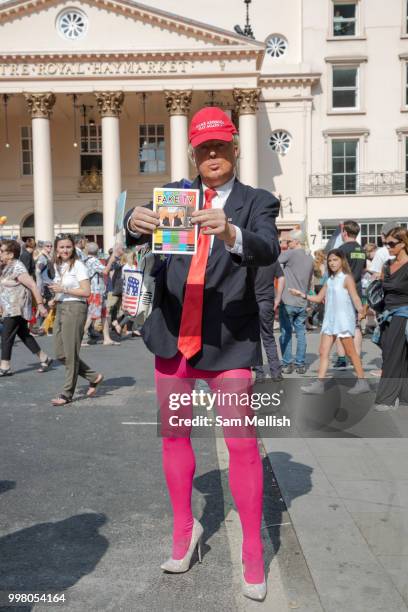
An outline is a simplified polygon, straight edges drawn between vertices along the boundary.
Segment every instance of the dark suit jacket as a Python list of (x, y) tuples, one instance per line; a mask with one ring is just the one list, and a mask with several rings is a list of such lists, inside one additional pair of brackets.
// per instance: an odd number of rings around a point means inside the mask
[[(228, 370), (253, 366), (262, 363), (259, 329), (258, 309), (254, 288), (256, 268), (274, 263), (279, 255), (279, 246), (275, 222), (280, 202), (267, 191), (246, 186), (236, 180), (231, 193), (224, 207), (224, 211), (228, 219), (241, 229), (243, 240), (243, 257), (228, 253), (223, 242), (215, 237), (207, 265), (204, 293), (202, 341), (202, 350), (188, 362), (194, 367), (209, 370)], [(146, 345), (155, 355), (171, 359), (177, 352), (177, 345), (184, 294), (191, 258), (185, 255), (172, 255), (167, 265), (162, 265), (156, 279), (156, 286), (152, 313), (146, 321), (142, 333)], [(138, 239), (131, 236), (127, 230), (127, 221), (133, 211), (129, 211), (124, 220), (128, 245), (141, 244), (149, 240), (150, 236), (143, 235)], [(201, 181), (198, 177), (190, 187), (200, 189), (200, 209), (203, 203)], [(165, 186), (179, 188), (184, 185), (179, 181)]]

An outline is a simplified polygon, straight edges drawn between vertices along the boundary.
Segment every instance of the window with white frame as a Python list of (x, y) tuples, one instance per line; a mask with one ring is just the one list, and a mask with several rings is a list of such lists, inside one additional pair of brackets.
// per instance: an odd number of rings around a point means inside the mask
[(405, 14), (405, 31), (407, 35), (408, 33), (408, 0), (406, 1)]
[(356, 36), (357, 32), (357, 6), (356, 2), (333, 2), (333, 31), (332, 33), (334, 37)]
[(405, 139), (405, 184), (406, 192), (408, 192), (408, 135)]
[[(382, 246), (381, 233), (382, 228), (383, 224), (387, 222), (387, 219), (383, 220), (367, 221), (360, 221), (360, 235), (359, 237), (363, 246), (368, 243), (373, 243), (378, 245), (376, 246)], [(398, 225), (407, 229), (408, 223), (407, 221), (398, 221)]]
[(335, 224), (336, 223), (322, 223), (321, 225), (322, 239), (326, 242), (331, 238), (337, 229), (340, 223), (340, 221)]
[(164, 173), (166, 169), (165, 139), (164, 124), (141, 124), (139, 127), (139, 172), (145, 174)]
[(80, 146), (81, 176), (91, 172), (97, 171), (98, 173), (102, 171), (102, 126), (94, 123), (90, 123), (80, 126), (81, 141)]
[(344, 66), (334, 65), (332, 68), (332, 107), (334, 110), (339, 109), (358, 109), (359, 105), (359, 66)]
[(332, 147), (332, 195), (339, 195), (356, 194), (358, 186), (357, 184), (358, 170), (358, 157), (359, 139), (332, 139), (331, 143)]
[(23, 126), (25, 127), (21, 127), (21, 149), (22, 171), (22, 176), (29, 176), (33, 175), (33, 166), (32, 143), (32, 128), (28, 126)]
[(408, 106), (408, 62), (406, 62), (405, 67), (405, 98), (404, 103), (405, 101), (405, 106)]

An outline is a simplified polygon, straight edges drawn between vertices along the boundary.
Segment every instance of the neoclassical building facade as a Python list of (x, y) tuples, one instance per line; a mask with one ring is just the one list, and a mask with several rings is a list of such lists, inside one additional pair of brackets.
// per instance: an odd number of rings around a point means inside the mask
[(188, 122), (194, 112), (204, 105), (219, 105), (232, 114), (240, 132), (239, 178), (245, 183), (271, 190), (282, 200), (278, 226), (284, 232), (299, 224), (307, 232), (312, 250), (323, 244), (339, 221), (350, 216), (361, 223), (363, 241), (377, 241), (383, 220), (392, 217), (408, 222), (408, 25), (407, 2), (395, 0), (384, 15), (380, 3), (366, 0), (275, 0), (254, 0), (250, 15), (256, 39), (236, 33), (233, 26), (245, 16), (239, 0), (216, 1), (152, 0), (142, 4), (128, 0), (88, 0), (84, 2), (49, 0), (3, 0), (0, 4), (0, 215), (8, 218), (1, 231), (4, 236), (33, 235), (38, 239), (49, 239), (61, 231), (83, 232), (106, 249), (113, 244), (115, 204), (120, 191), (127, 190), (127, 207), (149, 201), (153, 188), (172, 180), (192, 177), (195, 172), (188, 159)]

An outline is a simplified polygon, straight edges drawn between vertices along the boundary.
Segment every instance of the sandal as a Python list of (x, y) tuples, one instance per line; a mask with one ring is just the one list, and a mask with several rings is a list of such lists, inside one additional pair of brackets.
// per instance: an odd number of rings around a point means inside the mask
[(54, 406), (61, 406), (72, 402), (72, 400), (64, 395), (65, 394), (61, 394), (56, 398), (52, 399), (51, 401)]
[(42, 362), (40, 362), (40, 366), (41, 366), (38, 370), (39, 373), (43, 373), (49, 370), (53, 362), (52, 358), (48, 357), (47, 357), (46, 361)]
[(9, 376), (13, 375), (13, 372), (11, 372), (11, 368), (7, 368), (9, 369), (0, 369), (0, 376)]
[(96, 380), (96, 381), (89, 383), (89, 388), (86, 394), (87, 397), (92, 397), (96, 394), (97, 386), (104, 380), (104, 376), (101, 374), (99, 374)]

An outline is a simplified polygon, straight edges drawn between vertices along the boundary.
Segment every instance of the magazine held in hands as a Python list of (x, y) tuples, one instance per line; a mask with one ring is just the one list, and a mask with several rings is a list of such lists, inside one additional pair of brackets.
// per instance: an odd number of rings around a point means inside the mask
[(152, 247), (152, 252), (158, 254), (184, 254), (192, 255), (196, 253), (197, 249), (197, 225), (191, 224), (191, 215), (194, 210), (198, 210), (199, 200), (199, 190), (186, 188), (155, 188), (153, 195), (153, 210), (159, 213), (160, 219), (160, 226), (153, 232)]

